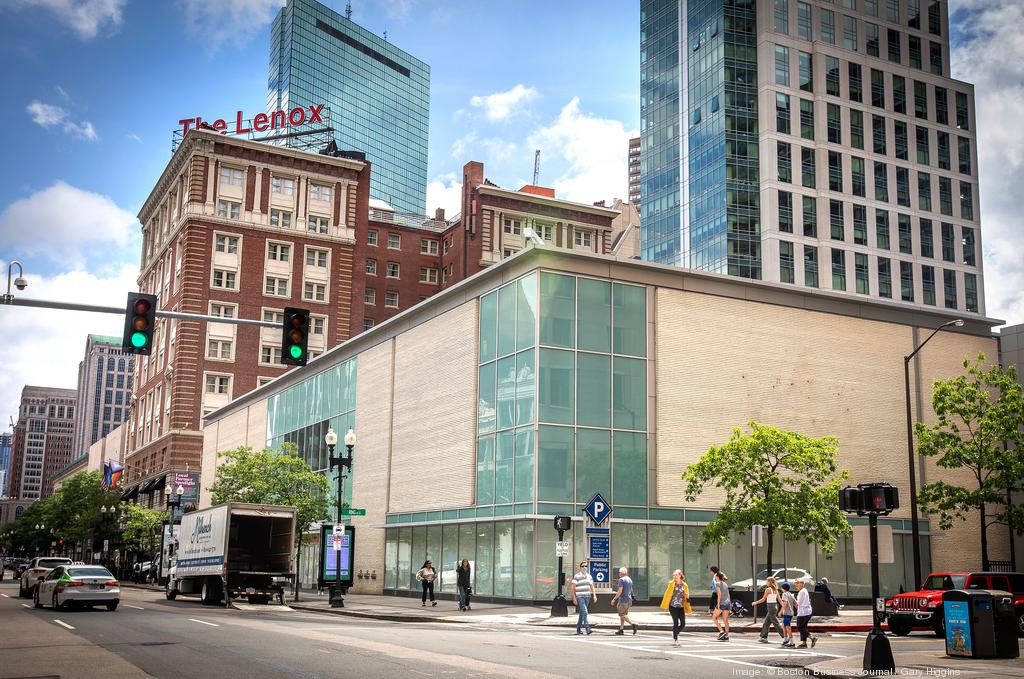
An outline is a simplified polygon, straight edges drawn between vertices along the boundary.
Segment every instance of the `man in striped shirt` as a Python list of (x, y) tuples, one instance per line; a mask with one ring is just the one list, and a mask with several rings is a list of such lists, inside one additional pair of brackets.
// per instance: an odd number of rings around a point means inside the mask
[(572, 578), (573, 594), (573, 602), (578, 608), (578, 619), (576, 629), (577, 635), (582, 635), (582, 628), (586, 627), (586, 634), (590, 635), (592, 631), (588, 618), (588, 607), (591, 601), (596, 601), (596, 588), (593, 580), (588, 571), (588, 565), (586, 561), (582, 561), (579, 565), (579, 570)]

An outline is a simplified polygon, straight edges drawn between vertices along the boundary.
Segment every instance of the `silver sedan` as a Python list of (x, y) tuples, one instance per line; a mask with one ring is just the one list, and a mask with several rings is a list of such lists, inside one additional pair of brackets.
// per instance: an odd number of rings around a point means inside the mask
[(90, 607), (104, 604), (109, 611), (115, 611), (119, 603), (120, 593), (119, 583), (107, 569), (100, 566), (80, 565), (63, 565), (54, 569), (43, 578), (34, 589), (33, 600), (36, 608), (40, 608), (46, 603), (56, 610), (68, 605), (80, 605)]

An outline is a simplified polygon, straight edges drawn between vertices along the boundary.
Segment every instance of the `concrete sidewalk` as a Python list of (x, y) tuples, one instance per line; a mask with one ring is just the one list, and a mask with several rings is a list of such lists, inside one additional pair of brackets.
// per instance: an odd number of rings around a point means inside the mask
[[(904, 652), (894, 651), (896, 674), (905, 676), (940, 677), (957, 677), (957, 679), (1001, 679), (1005, 677), (1021, 677), (1024, 672), (1020, 659), (980, 659), (953, 657), (946, 656), (943, 651), (918, 651)], [(830, 660), (809, 665), (805, 669), (816, 677), (831, 678), (865, 677), (871, 675), (862, 669), (862, 657), (858, 655)]]

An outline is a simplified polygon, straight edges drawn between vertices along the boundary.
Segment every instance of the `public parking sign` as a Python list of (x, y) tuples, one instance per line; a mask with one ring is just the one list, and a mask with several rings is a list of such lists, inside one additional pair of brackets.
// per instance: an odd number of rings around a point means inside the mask
[(585, 513), (591, 518), (595, 525), (601, 525), (609, 516), (613, 510), (609, 503), (598, 493), (597, 493), (584, 508)]
[(609, 583), (609, 562), (604, 560), (590, 560), (589, 562), (590, 572), (595, 585), (599, 587)]

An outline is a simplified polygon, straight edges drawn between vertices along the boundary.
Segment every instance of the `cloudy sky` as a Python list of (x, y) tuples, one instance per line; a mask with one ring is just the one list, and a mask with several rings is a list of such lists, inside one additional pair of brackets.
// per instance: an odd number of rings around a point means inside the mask
[[(0, 109), (4, 161), (0, 166), (0, 260), (25, 262), (30, 285), (25, 295), (119, 305), (135, 285), (140, 239), (135, 214), (170, 156), (171, 134), (179, 118), (231, 116), (239, 108), (251, 116), (265, 105), (270, 22), (283, 0), (4, 0), (0, 2), (0, 55), (5, 65), (5, 102)], [(456, 212), (460, 169), (468, 159), (483, 160), (489, 178), (506, 187), (525, 183), (532, 175), (534, 149), (542, 148), (541, 183), (553, 186), (564, 197), (587, 202), (624, 196), (627, 138), (639, 128), (639, 12), (636, 0), (484, 2), (477, 0), (354, 0), (354, 20), (432, 65), (428, 210), (441, 206)], [(1024, 323), (1024, 262), (1015, 200), (1024, 183), (1024, 126), (1017, 123), (1024, 106), (1024, 7), (1020, 0), (952, 0), (953, 75), (976, 85), (986, 290), (989, 316)], [(120, 335), (121, 317), (7, 308), (0, 312), (0, 420), (14, 413), (24, 383), (73, 387), (87, 332)], [(342, 12), (344, 0), (325, 3)]]

